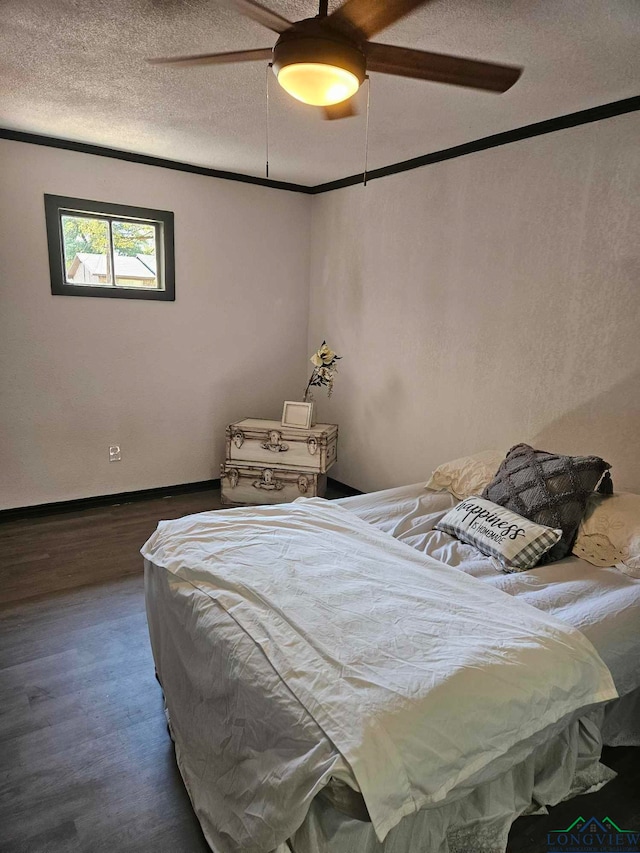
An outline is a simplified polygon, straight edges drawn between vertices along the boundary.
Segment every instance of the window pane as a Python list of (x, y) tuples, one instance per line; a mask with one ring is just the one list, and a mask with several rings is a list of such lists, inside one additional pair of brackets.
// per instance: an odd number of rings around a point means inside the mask
[(112, 221), (112, 233), (114, 254), (115, 282), (117, 286), (153, 289), (158, 289), (156, 258), (156, 229), (154, 225), (142, 222), (126, 221)]
[(61, 218), (62, 224), (66, 280), (70, 283), (81, 285), (108, 286), (112, 285), (109, 251), (109, 225), (108, 220), (77, 215), (63, 214)]
[(44, 194), (44, 200), (52, 295), (170, 301), (175, 301), (174, 238), (174, 217), (173, 212), (91, 200)]

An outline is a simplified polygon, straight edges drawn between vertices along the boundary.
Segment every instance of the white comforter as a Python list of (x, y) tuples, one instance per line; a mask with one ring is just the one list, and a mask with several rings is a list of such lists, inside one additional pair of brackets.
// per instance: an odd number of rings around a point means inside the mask
[(574, 556), (520, 573), (504, 573), (492, 560), (474, 548), (442, 532), (434, 530), (435, 525), (458, 500), (446, 492), (433, 492), (419, 483), (336, 501), (373, 525), (415, 549), (506, 592), (578, 629), (586, 635), (610, 670), (620, 696), (640, 689), (640, 581), (614, 568), (596, 567)]
[[(315, 499), (284, 506), (206, 513), (161, 524), (142, 550), (149, 570), (169, 573), (164, 594), (172, 598), (190, 640), (184, 647), (184, 669), (189, 672), (188, 649), (212, 642), (208, 623), (212, 601), (226, 612), (264, 656), (285, 690), (278, 693), (278, 701), (292, 703), (292, 719), (310, 716), (347, 762), (363, 794), (377, 835), (381, 839), (405, 815), (441, 800), (502, 758), (513, 746), (551, 728), (579, 709), (617, 696), (608, 668), (582, 633), (512, 597), (413, 550), (339, 506)], [(207, 766), (185, 768), (186, 756), (182, 756), (185, 781), (207, 772)], [(162, 679), (162, 651), (153, 645)], [(234, 779), (217, 780), (232, 792)]]

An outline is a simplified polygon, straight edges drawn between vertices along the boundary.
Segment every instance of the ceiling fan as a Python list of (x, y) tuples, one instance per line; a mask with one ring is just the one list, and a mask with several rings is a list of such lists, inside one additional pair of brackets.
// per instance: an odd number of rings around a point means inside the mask
[(424, 4), (428, 0), (348, 0), (328, 15), (328, 0), (320, 0), (318, 16), (293, 22), (252, 0), (234, 0), (235, 5), (241, 13), (277, 33), (279, 37), (274, 47), (231, 52), (150, 59), (150, 63), (185, 66), (269, 60), (280, 84), (290, 95), (305, 103), (323, 107), (326, 119), (344, 118), (356, 114), (351, 99), (365, 80), (367, 71), (396, 75), (496, 92), (505, 92), (519, 79), (521, 68), (372, 42), (368, 39)]

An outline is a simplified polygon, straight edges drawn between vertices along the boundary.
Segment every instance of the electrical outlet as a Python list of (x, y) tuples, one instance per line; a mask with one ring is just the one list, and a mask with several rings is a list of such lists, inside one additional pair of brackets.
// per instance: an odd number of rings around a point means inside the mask
[(122, 457), (120, 445), (110, 445), (109, 448), (109, 461), (112, 462), (121, 461)]

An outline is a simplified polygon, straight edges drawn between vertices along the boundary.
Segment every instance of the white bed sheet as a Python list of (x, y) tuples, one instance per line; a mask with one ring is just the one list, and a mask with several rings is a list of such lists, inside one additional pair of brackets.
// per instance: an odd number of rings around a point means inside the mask
[(548, 813), (545, 805), (552, 805), (576, 795), (596, 791), (616, 774), (598, 762), (601, 748), (599, 733), (601, 713), (595, 712), (574, 722), (532, 752), (526, 759), (494, 780), (479, 785), (463, 797), (443, 806), (425, 809), (402, 820), (382, 842), (378, 841), (371, 826), (345, 817), (319, 798), (314, 800), (303, 824), (290, 840), (289, 845), (281, 845), (275, 853), (405, 853), (505, 853), (510, 828), (515, 818), (522, 814)]
[[(403, 819), (380, 843), (372, 825), (351, 820), (317, 799), (316, 795), (331, 777), (354, 783), (348, 765), (316, 720), (298, 703), (257, 644), (216, 601), (210, 598), (204, 607), (201, 594), (181, 578), (148, 562), (145, 570), (149, 621), (154, 655), (172, 714), (178, 763), (196, 811), (213, 850), (264, 853), (273, 849), (309, 853), (422, 853), (427, 843), (430, 853), (502, 853), (510, 824), (518, 814), (603, 784), (612, 774), (598, 762), (603, 708), (555, 733), (517, 764), (471, 789)], [(611, 569), (597, 569), (573, 557), (544, 569), (556, 569), (551, 586), (537, 568), (522, 575), (505, 575), (474, 549), (432, 530), (434, 523), (456, 502), (446, 493), (429, 492), (420, 484), (337, 501), (359, 517), (412, 547), (495, 586), (583, 631), (611, 670), (618, 691), (639, 695), (640, 582)], [(278, 843), (289, 834), (291, 847)], [(276, 786), (275, 799), (267, 791)]]
[(421, 552), (486, 582), (510, 594), (580, 630), (587, 636), (611, 671), (618, 692), (622, 696), (640, 688), (640, 581), (612, 568), (596, 567), (574, 556), (520, 573), (507, 573), (500, 571), (490, 557), (483, 556), (477, 549), (433, 528), (448, 510), (459, 502), (447, 492), (437, 492), (425, 489), (424, 482), (335, 501), (368, 522)]
[(380, 841), (405, 815), (446, 799), (450, 792), (488, 778), (495, 777), (498, 764), (509, 754), (507, 768), (568, 722), (576, 712), (617, 696), (610, 674), (585, 636), (558, 620), (409, 548), (344, 508), (319, 498), (282, 506), (204, 514), (162, 523), (141, 551), (149, 562), (190, 586), (191, 618), (207, 641), (211, 599), (221, 606), (260, 649), (303, 709), (314, 718), (350, 766), (366, 803)]

